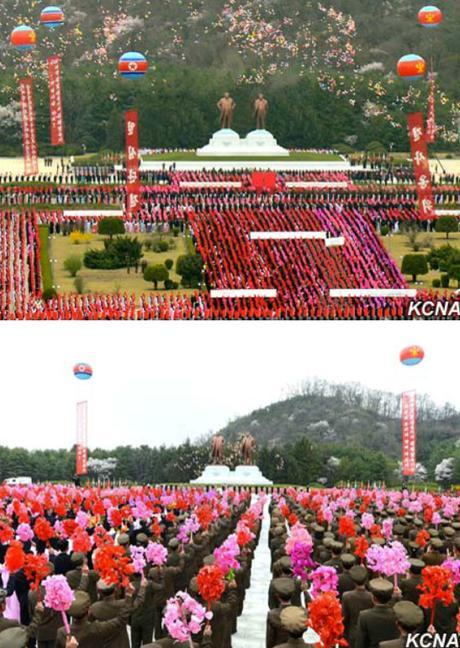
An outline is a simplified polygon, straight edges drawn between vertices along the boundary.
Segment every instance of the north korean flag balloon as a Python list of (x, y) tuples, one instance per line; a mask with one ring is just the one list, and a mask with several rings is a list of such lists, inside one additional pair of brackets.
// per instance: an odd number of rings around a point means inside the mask
[(148, 62), (144, 55), (138, 52), (128, 52), (123, 54), (119, 60), (118, 66), (118, 70), (121, 76), (130, 79), (138, 79), (144, 77), (148, 69)]
[(400, 353), (400, 360), (403, 365), (408, 366), (415, 366), (421, 363), (424, 358), (424, 351), (422, 347), (415, 345), (404, 348)]
[(93, 373), (92, 367), (86, 363), (79, 363), (74, 366), (73, 371), (76, 378), (80, 380), (88, 380), (92, 377)]
[(40, 23), (46, 27), (50, 29), (54, 29), (64, 24), (64, 13), (59, 7), (55, 6), (48, 6), (41, 12), (40, 19)]
[(427, 69), (426, 61), (420, 55), (410, 54), (399, 59), (397, 66), (397, 72), (400, 77), (408, 81), (417, 81), (421, 79), (425, 76)]
[(36, 32), (30, 27), (26, 25), (22, 24), (17, 27), (11, 32), (10, 41), (11, 45), (15, 47), (18, 51), (28, 51), (32, 50), (35, 46), (37, 41)]
[(443, 15), (439, 7), (429, 5), (424, 7), (419, 11), (418, 18), (419, 23), (424, 27), (432, 29), (438, 28), (442, 22), (443, 19)]

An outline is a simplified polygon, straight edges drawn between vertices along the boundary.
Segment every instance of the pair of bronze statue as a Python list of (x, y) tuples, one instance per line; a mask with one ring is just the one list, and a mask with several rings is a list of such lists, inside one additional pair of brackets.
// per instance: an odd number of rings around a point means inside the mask
[[(253, 457), (256, 444), (254, 437), (250, 434), (246, 433), (240, 443), (240, 450), (244, 466), (245, 465), (253, 465)], [(223, 436), (219, 434), (213, 435), (211, 450), (212, 463), (215, 465), (222, 465), (224, 461), (224, 445), (225, 441)]]
[[(220, 112), (220, 124), (221, 128), (231, 128), (236, 107), (236, 103), (227, 91), (222, 98), (218, 101), (217, 106)], [(260, 93), (254, 103), (254, 116), (256, 119), (256, 129), (265, 129), (266, 125), (266, 119), (268, 111), (268, 102), (264, 95)]]

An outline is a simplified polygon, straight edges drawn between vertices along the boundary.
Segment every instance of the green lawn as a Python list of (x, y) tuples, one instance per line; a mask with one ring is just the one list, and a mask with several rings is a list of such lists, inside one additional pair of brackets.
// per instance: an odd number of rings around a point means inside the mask
[[(101, 292), (107, 294), (121, 292), (134, 293), (138, 295), (149, 292), (166, 292), (153, 290), (153, 284), (145, 281), (140, 268), (137, 274), (133, 268), (128, 275), (127, 269), (107, 270), (96, 270), (83, 267), (78, 274), (84, 280), (84, 292)], [(104, 237), (93, 233), (87, 243), (74, 244), (69, 236), (56, 235), (52, 237), (50, 247), (50, 256), (53, 260), (54, 276), (58, 292), (62, 294), (75, 292), (74, 280), (64, 268), (64, 261), (67, 257), (75, 255), (80, 256), (82, 260), (86, 249), (102, 249)], [(179, 283), (180, 278), (175, 272), (174, 268), (178, 257), (189, 252), (186, 238), (182, 236), (175, 238), (170, 234), (162, 237), (174, 242), (175, 248), (161, 253), (157, 253), (143, 249), (144, 259), (150, 264), (163, 264), (167, 258), (174, 260), (174, 266), (170, 273), (170, 279)], [(142, 233), (133, 235), (143, 242), (153, 238), (159, 238), (159, 234), (147, 234)], [(168, 291), (168, 294), (183, 293), (192, 294), (192, 290), (180, 288), (179, 290)]]
[[(402, 265), (403, 255), (416, 253), (408, 243), (406, 235), (402, 234), (396, 234), (396, 235), (380, 237), (386, 249), (396, 262), (400, 269)], [(431, 233), (427, 234), (421, 233), (417, 242), (421, 244), (418, 253), (426, 254), (431, 250), (426, 244), (429, 240), (433, 246), (437, 248), (447, 243), (453, 247), (460, 249), (460, 233), (456, 234), (450, 234), (447, 241), (444, 233)], [(419, 289), (428, 289), (432, 288), (432, 280), (440, 278), (441, 273), (430, 269), (428, 274), (418, 276), (416, 285), (412, 284), (411, 277), (405, 276), (411, 287), (415, 287)], [(451, 280), (451, 285), (448, 290), (453, 291), (457, 290), (456, 281)]]
[(228, 157), (198, 156), (193, 152), (176, 153), (172, 152), (155, 155), (149, 155), (143, 156), (143, 161), (198, 161), (202, 162), (217, 161), (221, 162), (230, 161), (282, 161), (341, 161), (342, 158), (338, 155), (334, 154), (307, 152), (303, 153), (299, 152), (292, 152), (288, 157), (284, 156), (269, 157), (265, 156), (235, 156)]
[(40, 261), (42, 276), (42, 290), (51, 290), (54, 283), (49, 251), (49, 230), (47, 225), (39, 225), (40, 249)]

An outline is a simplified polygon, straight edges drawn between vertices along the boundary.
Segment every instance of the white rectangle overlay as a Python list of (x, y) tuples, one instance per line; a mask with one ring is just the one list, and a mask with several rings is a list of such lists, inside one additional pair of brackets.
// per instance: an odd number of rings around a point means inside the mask
[(211, 298), (235, 298), (258, 297), (275, 298), (277, 295), (277, 289), (212, 289), (210, 292)]
[(331, 289), (329, 293), (331, 297), (339, 298), (344, 297), (395, 297), (393, 298), (402, 297), (415, 297), (417, 293), (416, 289)]

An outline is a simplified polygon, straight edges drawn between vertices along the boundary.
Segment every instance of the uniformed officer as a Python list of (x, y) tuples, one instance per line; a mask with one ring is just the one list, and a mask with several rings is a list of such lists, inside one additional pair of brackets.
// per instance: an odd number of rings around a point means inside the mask
[(357, 648), (378, 648), (379, 643), (398, 638), (399, 632), (397, 627), (395, 614), (390, 604), (393, 596), (394, 590), (392, 583), (382, 578), (379, 578), (369, 581), (369, 587), (373, 597), (374, 607), (360, 612), (358, 619), (358, 623), (356, 645)]
[(266, 648), (272, 648), (279, 644), (287, 641), (289, 637), (287, 630), (281, 625), (281, 614), (286, 607), (292, 605), (291, 600), (295, 592), (295, 586), (292, 578), (279, 578), (273, 580), (273, 590), (278, 602), (278, 607), (269, 610), (266, 623)]
[(422, 609), (410, 601), (400, 601), (395, 604), (393, 609), (395, 614), (397, 627), (400, 633), (400, 637), (397, 639), (380, 642), (379, 648), (405, 648), (407, 637), (410, 633), (418, 631), (422, 628), (424, 617)]

